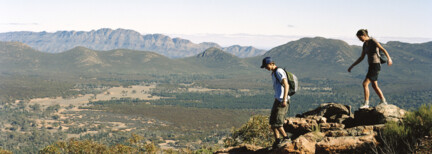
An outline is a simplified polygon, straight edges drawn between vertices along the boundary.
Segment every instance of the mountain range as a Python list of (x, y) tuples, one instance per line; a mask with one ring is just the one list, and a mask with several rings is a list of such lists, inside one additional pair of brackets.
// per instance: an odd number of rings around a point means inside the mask
[[(264, 74), (260, 68), (262, 58), (268, 56), (273, 57), (279, 67), (283, 67), (302, 78), (315, 78), (337, 80), (343, 81), (344, 79), (351, 80), (352, 78), (363, 79), (367, 69), (366, 60), (354, 68), (352, 73), (347, 72), (348, 67), (360, 56), (361, 51), (361, 47), (349, 45), (344, 41), (319, 37), (313, 38), (304, 38), (281, 45), (270, 50), (263, 55), (247, 58), (241, 58), (215, 47), (211, 47), (198, 54), (189, 57), (172, 59), (157, 53), (148, 51), (141, 51), (125, 49), (117, 49), (106, 51), (100, 51), (94, 50), (84, 47), (76, 47), (61, 53), (48, 53), (39, 51), (23, 43), (15, 42), (0, 42), (0, 72), (66, 72), (78, 74), (93, 73), (147, 74), (163, 73), (164, 74), (211, 74), (215, 75), (220, 74)], [(381, 76), (395, 81), (424, 83), (431, 84), (432, 66), (432, 42), (417, 44), (412, 44), (400, 42), (389, 42), (383, 45), (389, 52), (394, 62), (393, 66), (389, 67), (383, 64), (382, 69), (383, 72)]]
[(15, 41), (24, 43), (42, 52), (57, 53), (63, 52), (74, 48), (78, 46), (82, 46), (90, 49), (104, 51), (118, 49), (126, 49), (146, 51), (152, 51), (170, 58), (179, 58), (192, 56), (202, 52), (211, 47), (215, 47), (240, 57), (251, 57), (264, 54), (266, 50), (257, 49), (251, 46), (243, 46), (235, 45), (227, 47), (222, 47), (216, 43), (206, 42), (196, 44), (188, 40), (179, 38), (173, 38), (160, 34), (152, 34), (142, 35), (136, 31), (124, 29), (118, 29), (114, 30), (106, 28), (89, 31), (59, 31), (54, 33), (42, 32), (14, 32), (0, 33), (0, 41)]

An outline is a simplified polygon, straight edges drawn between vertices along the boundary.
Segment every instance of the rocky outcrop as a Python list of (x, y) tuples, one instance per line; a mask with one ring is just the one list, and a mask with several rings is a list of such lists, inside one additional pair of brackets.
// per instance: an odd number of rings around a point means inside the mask
[(326, 137), (315, 145), (316, 147), (315, 153), (366, 153), (370, 152), (369, 147), (378, 143), (375, 139), (374, 134), (369, 134), (371, 135), (361, 136), (350, 136), (330, 137)]
[(269, 148), (251, 148), (251, 145), (238, 147), (233, 147), (216, 153), (369, 153), (372, 146), (379, 144), (376, 138), (377, 132), (385, 127), (384, 123), (388, 121), (401, 121), (406, 112), (394, 105), (385, 105), (383, 104), (376, 107), (356, 111), (354, 115), (351, 114), (351, 107), (335, 103), (325, 103), (316, 109), (296, 116), (287, 118), (284, 127), (286, 131), (292, 134), (291, 138), (294, 140), (290, 143), (287, 143), (280, 148), (273, 149)]
[(266, 153), (264, 149), (261, 147), (256, 146), (248, 144), (242, 144), (244, 145), (235, 146), (237, 147), (232, 147), (220, 150), (214, 153), (219, 154), (224, 154), (228, 153), (233, 154), (245, 154), (249, 153), (260, 154), (264, 154)]
[(356, 125), (369, 125), (382, 124), (387, 122), (390, 121), (400, 122), (404, 116), (406, 112), (405, 110), (401, 109), (394, 105), (388, 105), (382, 104), (372, 108), (372, 107), (364, 109), (361, 109), (355, 112), (355, 121)]

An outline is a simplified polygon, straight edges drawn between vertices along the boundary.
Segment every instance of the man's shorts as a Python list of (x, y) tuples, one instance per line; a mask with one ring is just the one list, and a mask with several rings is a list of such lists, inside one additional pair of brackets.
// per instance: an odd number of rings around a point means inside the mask
[(371, 63), (373, 64), (369, 64), (368, 72), (366, 76), (366, 78), (368, 78), (372, 81), (376, 81), (378, 80), (378, 76), (381, 68), (381, 64), (377, 63)]
[(275, 99), (271, 112), (270, 118), (269, 122), (272, 128), (284, 127), (283, 126), (285, 120), (285, 116), (289, 108), (290, 101), (288, 99), (287, 104), (285, 107), (281, 107), (282, 102), (280, 102), (276, 99)]

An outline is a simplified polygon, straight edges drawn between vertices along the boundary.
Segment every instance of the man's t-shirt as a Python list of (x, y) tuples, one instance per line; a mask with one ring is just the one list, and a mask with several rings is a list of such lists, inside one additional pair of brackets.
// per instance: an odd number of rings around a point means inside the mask
[[(284, 88), (281, 83), (282, 81), (282, 79), (287, 79), (287, 76), (284, 70), (278, 68), (275, 72), (278, 79), (276, 79), (274, 74), (273, 73), (272, 71), (272, 75), (271, 73), (273, 83), (273, 87), (275, 94), (274, 93), (274, 98), (278, 99), (278, 101), (282, 102), (283, 97), (284, 93)], [(288, 101), (290, 97), (287, 95), (286, 101)]]

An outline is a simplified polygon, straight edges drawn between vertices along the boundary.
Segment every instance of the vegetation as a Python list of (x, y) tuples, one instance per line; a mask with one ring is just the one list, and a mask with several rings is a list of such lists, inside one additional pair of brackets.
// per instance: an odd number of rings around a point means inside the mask
[(90, 140), (76, 140), (73, 138), (66, 141), (59, 141), (53, 144), (47, 146), (38, 152), (45, 154), (45, 153), (49, 154), (54, 153), (114, 153), (140, 153), (138, 152), (145, 153), (153, 154), (161, 150), (153, 144), (155, 143), (142, 143), (142, 137), (133, 134), (129, 141), (128, 145), (118, 144), (111, 146), (104, 145)]
[(387, 123), (385, 128), (380, 132), (379, 137), (380, 141), (382, 144), (377, 146), (379, 147), (374, 149), (377, 154), (378, 153), (414, 153), (415, 146), (417, 145), (420, 140), (426, 136), (432, 136), (432, 105), (422, 105), (418, 110), (412, 111), (407, 113), (402, 123), (391, 122)]
[[(206, 147), (204, 146), (196, 150), (191, 150), (188, 148), (182, 148), (174, 150), (173, 148), (167, 149), (162, 149), (156, 146), (154, 142), (144, 142), (143, 137), (135, 134), (132, 134), (127, 143), (123, 144), (117, 144), (110, 146), (90, 140), (77, 140), (73, 138), (66, 141), (58, 141), (52, 144), (45, 147), (38, 152), (43, 154), (62, 153), (110, 153), (114, 154), (119, 153), (141, 153), (152, 154), (159, 153), (178, 154), (182, 153), (193, 154), (211, 154), (216, 150), (215, 147)], [(4, 152), (7, 154), (7, 151)]]
[(0, 153), (3, 154), (12, 154), (12, 152), (7, 150), (2, 150), (4, 149), (0, 148)]
[[(32, 110), (34, 109), (26, 110), (26, 102), (21, 102), (19, 106), (14, 105), (9, 103), (4, 103), (0, 109), (0, 122), (2, 126), (0, 130), (0, 143), (1, 147), (15, 153), (37, 153), (38, 149), (43, 147), (60, 139), (66, 138), (66, 134), (62, 132), (55, 132), (51, 131), (50, 126), (45, 122), (38, 122), (34, 119), (52, 119), (49, 113), (53, 111), (45, 110)], [(54, 109), (57, 107), (53, 106), (48, 108)]]
[(257, 146), (267, 147), (271, 145), (273, 141), (272, 138), (273, 140), (272, 134), (270, 130), (270, 126), (268, 123), (268, 116), (260, 115), (256, 115), (251, 117), (249, 121), (241, 126), (241, 127), (237, 129), (233, 128), (231, 134), (231, 136), (225, 139), (224, 142), (225, 147), (236, 146), (244, 143), (248, 144), (259, 145)]

